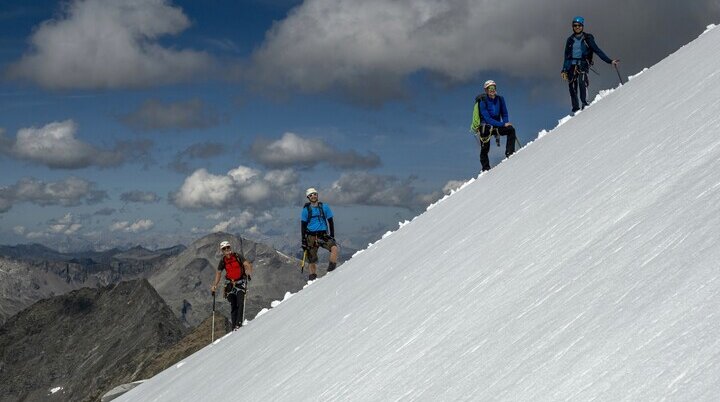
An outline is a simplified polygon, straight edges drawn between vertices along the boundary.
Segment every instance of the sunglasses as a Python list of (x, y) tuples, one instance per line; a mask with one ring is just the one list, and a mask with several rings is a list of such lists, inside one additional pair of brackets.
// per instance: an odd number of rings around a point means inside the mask
[(494, 91), (496, 90), (496, 86), (491, 86), (493, 85), (489, 86), (486, 89), (489, 91)]
[(230, 250), (231, 248), (230, 246), (226, 246), (222, 248), (220, 249), (222, 250)]
[(575, 28), (579, 27), (583, 27), (583, 25), (581, 24), (572, 24), (572, 27)]
[(312, 193), (307, 196), (309, 197), (316, 196), (319, 194), (317, 193)]

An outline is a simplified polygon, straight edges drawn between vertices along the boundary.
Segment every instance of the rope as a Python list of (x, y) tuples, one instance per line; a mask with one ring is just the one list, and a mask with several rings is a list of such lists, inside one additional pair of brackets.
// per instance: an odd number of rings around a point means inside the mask
[[(497, 128), (489, 125), (490, 124), (483, 124), (481, 129), (478, 133), (478, 137), (481, 143), (485, 144), (489, 142), (492, 135), (498, 136), (499, 132)], [(491, 127), (488, 131), (489, 133), (487, 137), (483, 137), (482, 134), (485, 130), (485, 127)], [(493, 130), (495, 131), (493, 134)]]

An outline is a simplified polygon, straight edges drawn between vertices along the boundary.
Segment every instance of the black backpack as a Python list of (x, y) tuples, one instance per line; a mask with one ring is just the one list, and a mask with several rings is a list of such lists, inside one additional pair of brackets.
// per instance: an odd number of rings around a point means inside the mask
[[(304, 207), (307, 211), (308, 220), (307, 223), (309, 225), (312, 218), (313, 218), (312, 211), (311, 202), (306, 202), (308, 203), (305, 203)], [(325, 224), (326, 228), (328, 227), (327, 220), (325, 216), (322, 202), (318, 202), (318, 206), (320, 214), (320, 217)]]
[(589, 35), (590, 34), (583, 33), (583, 39), (582, 39), (588, 49), (588, 53), (586, 59), (586, 60), (591, 67), (594, 63), (593, 59), (594, 53), (593, 49), (589, 44), (587, 40), (587, 35)]

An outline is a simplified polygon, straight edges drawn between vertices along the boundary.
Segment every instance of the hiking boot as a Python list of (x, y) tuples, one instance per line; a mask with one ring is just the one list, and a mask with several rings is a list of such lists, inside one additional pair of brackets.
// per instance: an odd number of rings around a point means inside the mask
[(309, 276), (309, 280), (313, 281), (313, 280), (317, 279), (317, 275), (315, 274), (310, 274)]
[(337, 264), (333, 262), (329, 262), (328, 264), (327, 271), (330, 272), (334, 270), (336, 268)]

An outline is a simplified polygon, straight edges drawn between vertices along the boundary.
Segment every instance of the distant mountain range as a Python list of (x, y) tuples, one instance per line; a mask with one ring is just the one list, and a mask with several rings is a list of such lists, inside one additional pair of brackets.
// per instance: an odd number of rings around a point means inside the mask
[(101, 252), (62, 253), (38, 244), (12, 246), (0, 246), (0, 325), (9, 317), (35, 302), (44, 298), (63, 294), (82, 287), (97, 287), (132, 279), (148, 277), (167, 259), (185, 250), (185, 246), (177, 246), (153, 251), (138, 247), (127, 250), (113, 249)]

